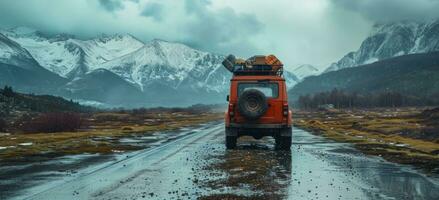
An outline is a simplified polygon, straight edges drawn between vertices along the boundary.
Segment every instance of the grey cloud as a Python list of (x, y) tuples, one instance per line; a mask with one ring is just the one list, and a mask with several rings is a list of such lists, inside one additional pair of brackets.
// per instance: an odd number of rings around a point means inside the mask
[(332, 0), (335, 4), (349, 10), (360, 13), (365, 17), (372, 21), (377, 22), (385, 22), (403, 20), (426, 20), (439, 17), (439, 1), (435, 0)]
[(124, 8), (122, 1), (123, 0), (99, 0), (100, 5), (106, 10), (112, 12), (118, 10), (120, 10)]
[(205, 7), (211, 4), (211, 1), (209, 0), (186, 0), (185, 3), (185, 8), (187, 12), (191, 14), (192, 13), (199, 13), (197, 14), (205, 13), (203, 9), (205, 9)]
[(221, 50), (222, 53), (236, 53), (247, 54), (247, 51), (254, 51), (256, 47), (248, 39), (253, 35), (257, 35), (265, 26), (259, 21), (255, 15), (236, 13), (232, 8), (227, 7), (212, 11), (207, 8), (211, 2), (206, 0), (195, 1), (185, 0), (185, 6), (186, 12), (196, 19), (187, 24), (186, 30), (192, 36), (188, 42), (192, 45), (197, 46), (207, 47), (207, 49), (214, 49)]
[(54, 34), (63, 32), (73, 34), (80, 38), (90, 38), (102, 33), (110, 34), (117, 33), (129, 33), (145, 41), (155, 38), (184, 43), (201, 50), (226, 54), (231, 53), (245, 57), (257, 54), (275, 53), (287, 64), (292, 65), (303, 63), (309, 63), (325, 66), (337, 60), (348, 52), (356, 49), (367, 36), (374, 22), (380, 22), (385, 19), (392, 20), (410, 17), (414, 18), (433, 17), (439, 14), (439, 0), (297, 0), (279, 0), (275, 3), (262, 0), (217, 1), (209, 0), (58, 0), (18, 0), (10, 1), (0, 0), (0, 29), (22, 26), (32, 27), (45, 33)]
[(146, 17), (150, 17), (157, 21), (161, 21), (163, 17), (163, 5), (158, 3), (152, 2), (145, 5), (145, 6), (141, 13), (140, 13), (141, 15)]

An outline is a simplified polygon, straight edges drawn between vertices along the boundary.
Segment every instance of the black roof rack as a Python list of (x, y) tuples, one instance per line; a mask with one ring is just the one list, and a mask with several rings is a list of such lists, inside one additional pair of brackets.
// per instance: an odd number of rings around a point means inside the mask
[(234, 68), (233, 73), (235, 75), (243, 76), (248, 75), (263, 75), (282, 76), (283, 74), (283, 68), (279, 68), (276, 70), (274, 70), (272, 65), (255, 65), (251, 67), (253, 68), (246, 68), (242, 66), (235, 66), (235, 70)]
[(283, 64), (274, 55), (262, 56), (254, 56), (246, 60), (242, 59), (239, 59), (232, 55), (228, 55), (222, 63), (227, 70), (231, 72), (235, 75), (242, 75), (240, 76), (249, 75), (266, 75), (283, 76)]

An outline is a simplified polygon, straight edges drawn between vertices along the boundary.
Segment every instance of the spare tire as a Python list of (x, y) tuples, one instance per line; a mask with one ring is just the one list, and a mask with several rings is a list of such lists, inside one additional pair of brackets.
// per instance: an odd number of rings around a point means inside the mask
[(245, 91), (239, 96), (237, 106), (238, 104), (238, 110), (242, 116), (249, 120), (255, 120), (259, 118), (266, 113), (268, 107), (268, 103), (267, 102), (266, 97), (261, 91), (254, 89), (250, 89)]

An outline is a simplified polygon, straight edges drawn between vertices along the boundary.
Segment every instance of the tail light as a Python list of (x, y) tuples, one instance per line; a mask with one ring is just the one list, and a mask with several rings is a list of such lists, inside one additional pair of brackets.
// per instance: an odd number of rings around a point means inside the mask
[(288, 116), (289, 112), (288, 106), (289, 105), (285, 104), (283, 106), (283, 116)]
[(229, 104), (228, 110), (229, 116), (234, 116), (235, 112), (234, 114), (234, 104)]

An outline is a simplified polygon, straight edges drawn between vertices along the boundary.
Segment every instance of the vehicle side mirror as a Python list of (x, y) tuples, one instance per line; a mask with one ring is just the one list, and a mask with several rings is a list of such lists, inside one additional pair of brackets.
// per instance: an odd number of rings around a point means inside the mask
[(228, 103), (229, 99), (229, 95), (227, 95), (226, 100)]

